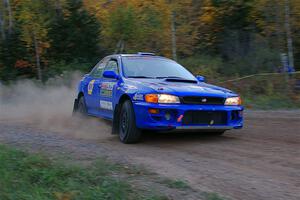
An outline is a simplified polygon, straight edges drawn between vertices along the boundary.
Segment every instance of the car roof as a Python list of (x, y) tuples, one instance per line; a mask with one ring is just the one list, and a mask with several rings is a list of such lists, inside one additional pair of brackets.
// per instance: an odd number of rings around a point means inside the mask
[(118, 54), (110, 55), (110, 57), (150, 57), (155, 58), (166, 59), (172, 61), (174, 61), (170, 59), (165, 57), (159, 56), (156, 55), (152, 53), (140, 52), (139, 53), (133, 54)]

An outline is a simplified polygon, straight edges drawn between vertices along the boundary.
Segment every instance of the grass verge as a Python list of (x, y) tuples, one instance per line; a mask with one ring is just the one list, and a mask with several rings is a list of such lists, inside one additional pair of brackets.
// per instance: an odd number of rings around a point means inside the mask
[(286, 109), (300, 109), (300, 101), (298, 100), (293, 100), (286, 96), (272, 95), (274, 96), (260, 96), (246, 97), (243, 99), (244, 101), (245, 106), (248, 108), (266, 110)]
[(189, 189), (190, 187), (185, 181), (176, 179), (176, 180), (169, 179), (165, 179), (160, 182), (165, 184), (169, 186), (168, 187), (172, 188), (181, 189)]
[(107, 199), (120, 200), (133, 199), (137, 200), (142, 199), (153, 200), (164, 199), (164, 197), (149, 196), (145, 196), (138, 191), (133, 189), (127, 182), (112, 176), (111, 172), (113, 171), (114, 166), (102, 161), (99, 161), (88, 167), (71, 166), (50, 160), (40, 155), (33, 155), (17, 150), (0, 145), (0, 199), (11, 200), (9, 199), (36, 200), (46, 200), (50, 199), (63, 200), (72, 200), (83, 199), (87, 200), (91, 199)]

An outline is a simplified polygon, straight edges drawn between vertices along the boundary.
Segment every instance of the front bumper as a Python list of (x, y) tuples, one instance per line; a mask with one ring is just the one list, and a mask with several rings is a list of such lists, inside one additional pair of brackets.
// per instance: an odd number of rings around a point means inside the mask
[[(182, 130), (222, 130), (239, 129), (243, 127), (243, 111), (245, 109), (241, 106), (235, 106), (213, 105), (198, 105), (176, 104), (155, 104), (143, 102), (133, 102), (136, 120), (136, 124), (138, 128), (143, 129), (168, 130), (176, 130), (174, 129)], [(186, 114), (191, 111), (200, 112), (209, 112), (207, 113), (222, 112), (226, 116), (226, 120), (224, 122), (217, 124), (212, 123), (204, 124), (206, 123), (194, 124), (196, 123), (189, 124), (184, 122), (185, 113)], [(150, 114), (148, 109), (158, 109), (160, 113), (156, 114)]]
[(184, 125), (186, 126), (177, 126), (176, 129), (179, 130), (229, 130), (234, 128), (234, 126), (213, 126), (209, 125), (195, 126), (196, 125), (192, 126), (188, 126)]

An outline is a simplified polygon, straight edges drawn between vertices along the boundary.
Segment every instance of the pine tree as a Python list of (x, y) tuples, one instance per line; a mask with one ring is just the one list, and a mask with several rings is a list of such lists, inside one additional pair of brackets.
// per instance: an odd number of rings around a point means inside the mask
[(68, 62), (71, 62), (75, 60), (89, 61), (93, 62), (97, 58), (101, 57), (101, 52), (99, 48), (100, 29), (100, 25), (94, 16), (88, 13), (84, 8), (81, 0), (67, 0), (63, 13), (63, 15), (57, 17), (53, 24), (51, 29), (49, 35), (51, 39), (51, 47), (49, 51), (49, 55), (55, 60), (64, 60)]

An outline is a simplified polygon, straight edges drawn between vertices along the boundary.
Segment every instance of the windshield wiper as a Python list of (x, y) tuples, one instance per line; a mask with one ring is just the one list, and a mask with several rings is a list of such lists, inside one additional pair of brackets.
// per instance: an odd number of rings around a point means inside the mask
[(154, 79), (154, 77), (142, 76), (127, 76), (127, 78), (145, 78)]

